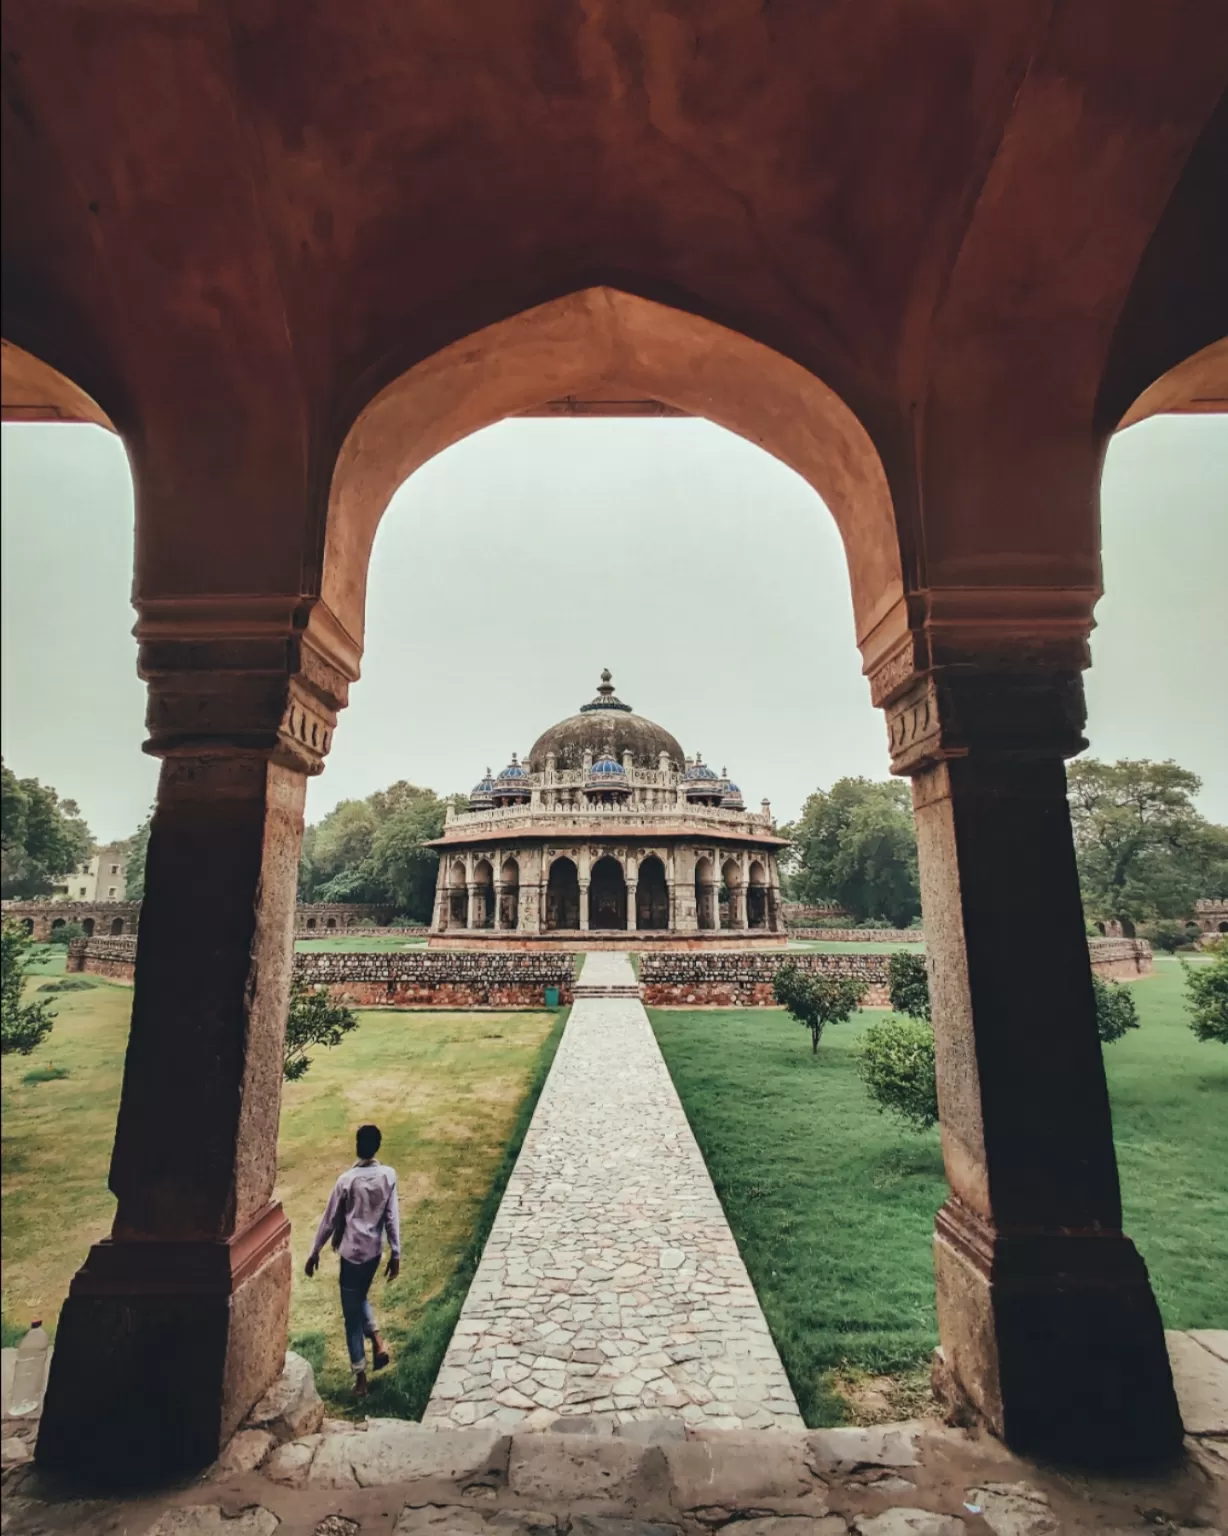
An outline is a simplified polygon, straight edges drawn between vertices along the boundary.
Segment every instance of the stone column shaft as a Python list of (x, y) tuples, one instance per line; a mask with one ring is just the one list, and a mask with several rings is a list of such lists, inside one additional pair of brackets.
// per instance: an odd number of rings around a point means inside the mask
[(295, 900), (306, 775), (320, 770), (346, 689), (345, 676), (301, 636), (235, 635), (249, 600), (237, 598), (220, 641), (210, 641), (199, 605), (187, 607), (188, 640), (167, 632), (175, 616), (143, 617), (142, 672), (150, 682), (148, 750), (164, 758), (151, 830), (128, 1045), (110, 1180), (118, 1204), (111, 1237), (93, 1246), (62, 1309), (37, 1454), (41, 1466), (115, 1479), (174, 1475), (207, 1465), (283, 1367), (290, 1285), (289, 1224), (273, 1197), (285, 1027), (292, 961)]
[(637, 931), (637, 919), (636, 904), (638, 885), (638, 880), (628, 880), (626, 884), (627, 900), (627, 930), (632, 931)]
[(934, 1024), (943, 1151), (951, 1195), (936, 1218), (935, 1261), (942, 1362), (936, 1378), (943, 1393), (968, 1401), (987, 1424), (1019, 1451), (1102, 1465), (1140, 1465), (1173, 1452), (1182, 1437), (1160, 1319), (1142, 1260), (1121, 1230), (1121, 1204), (1062, 760), (1084, 746), (1082, 690), (1077, 670), (981, 671), (938, 667), (897, 694), (887, 710), (895, 770), (912, 776)]

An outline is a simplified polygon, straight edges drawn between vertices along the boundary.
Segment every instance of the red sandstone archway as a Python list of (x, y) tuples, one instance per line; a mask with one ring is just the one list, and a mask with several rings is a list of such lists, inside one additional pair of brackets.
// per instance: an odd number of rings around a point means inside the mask
[(887, 475), (870, 436), (843, 400), (805, 368), (760, 343), (706, 319), (607, 286), (575, 292), (488, 326), (423, 360), (380, 391), (358, 415), (338, 454), (329, 495), (321, 594), (309, 624), (331, 655), (348, 648), (356, 665), (363, 643), (367, 570), (377, 527), (397, 487), (428, 459), (467, 435), (504, 418), (564, 397), (651, 397), (687, 414), (702, 416), (758, 444), (807, 479), (829, 507), (841, 533), (848, 563), (857, 635), (868, 666), (904, 633), (902, 566)]

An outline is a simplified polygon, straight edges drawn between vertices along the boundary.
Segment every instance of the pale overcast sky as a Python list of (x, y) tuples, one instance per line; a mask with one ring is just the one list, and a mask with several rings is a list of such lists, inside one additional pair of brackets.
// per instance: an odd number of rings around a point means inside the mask
[[(781, 819), (794, 817), (807, 793), (845, 774), (887, 775), (886, 732), (860, 672), (842, 551), (832, 518), (806, 483), (760, 450), (705, 422), (689, 420), (541, 420), (508, 421), (465, 440), (429, 463), (399, 490), (374, 547), (364, 673), (341, 720), (326, 772), (309, 787), (308, 819), (402, 777), (444, 792), (467, 788), (592, 696), (602, 666), (611, 667), (620, 697), (737, 779), (750, 805), (767, 796)], [(3, 750), (6, 763), (76, 799), (100, 841), (129, 835), (152, 801), (158, 765), (142, 754), (144, 689), (136, 677), (130, 594), (133, 529), (131, 484), (121, 444), (99, 428), (46, 425), (3, 426)], [(1102, 494), (1106, 583), (1088, 678), (1091, 750), (1097, 756), (1171, 757), (1203, 776), (1202, 810), (1228, 823), (1228, 601), (1228, 417), (1154, 418), (1113, 441)]]

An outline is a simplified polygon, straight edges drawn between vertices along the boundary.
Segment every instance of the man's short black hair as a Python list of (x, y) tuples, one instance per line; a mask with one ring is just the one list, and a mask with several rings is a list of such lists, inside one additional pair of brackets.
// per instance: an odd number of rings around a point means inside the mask
[(364, 1124), (358, 1128), (356, 1136), (356, 1144), (357, 1154), (360, 1159), (368, 1159), (374, 1157), (381, 1145), (382, 1135), (378, 1127), (373, 1124)]

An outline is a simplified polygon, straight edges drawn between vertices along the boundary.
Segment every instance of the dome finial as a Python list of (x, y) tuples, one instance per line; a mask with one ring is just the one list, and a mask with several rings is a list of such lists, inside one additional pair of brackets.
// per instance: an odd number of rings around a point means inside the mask
[(598, 693), (605, 696), (611, 695), (614, 691), (612, 684), (612, 674), (608, 668), (604, 668), (600, 675), (601, 682), (598, 689)]
[(621, 702), (615, 695), (611, 671), (607, 667), (601, 671), (600, 677), (601, 681), (596, 691), (596, 695), (590, 703), (582, 706), (580, 712), (585, 713), (597, 710), (611, 710), (631, 712), (631, 707)]

